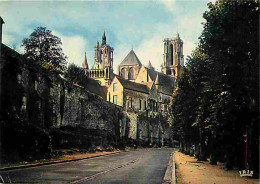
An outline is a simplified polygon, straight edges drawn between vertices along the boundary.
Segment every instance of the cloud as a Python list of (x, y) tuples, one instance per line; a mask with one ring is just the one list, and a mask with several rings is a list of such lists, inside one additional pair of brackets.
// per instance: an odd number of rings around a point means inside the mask
[(79, 36), (65, 36), (60, 33), (53, 31), (53, 34), (61, 38), (62, 43), (62, 48), (64, 53), (67, 57), (67, 59), (69, 63), (73, 63), (79, 66), (81, 66), (82, 62), (83, 62), (84, 54), (86, 46), (86, 40), (83, 38)]
[(135, 51), (137, 55), (141, 61), (143, 65), (147, 66), (149, 59), (151, 62), (151, 63), (155, 68), (156, 69), (160, 71), (160, 66), (163, 62), (163, 37), (160, 35), (156, 36), (154, 36), (154, 37), (148, 40), (143, 41), (140, 47)]
[(175, 10), (176, 4), (175, 5), (176, 1), (177, 0), (162, 0), (159, 2), (163, 3), (163, 4), (168, 11), (173, 12)]

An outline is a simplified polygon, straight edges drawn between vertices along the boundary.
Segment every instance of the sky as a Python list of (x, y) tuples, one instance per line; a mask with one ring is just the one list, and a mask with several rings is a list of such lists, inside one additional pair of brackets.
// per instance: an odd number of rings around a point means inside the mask
[(53, 34), (61, 38), (63, 51), (68, 58), (68, 62), (81, 66), (86, 51), (89, 66), (92, 67), (94, 59), (94, 47), (97, 41), (102, 42), (102, 35), (105, 30), (107, 40), (107, 44), (114, 48), (114, 70), (117, 74), (117, 68), (120, 63), (133, 48), (143, 65), (147, 65), (149, 60), (156, 69), (160, 71), (160, 66), (163, 62), (163, 40), (166, 38), (175, 38), (177, 31), (184, 43), (184, 58), (186, 58), (195, 48), (203, 28), (202, 21), (204, 23), (203, 14), (207, 9), (207, 0), (158, 0), (128, 1), (123, 0), (113, 1), (111, 0), (101, 1), (38, 1), (34, 0), (28, 1), (6, 1), (0, 0), (0, 15), (6, 23), (3, 26), (3, 43), (21, 53), (25, 52), (21, 46), (23, 38), (28, 38), (35, 28), (41, 26), (51, 30)]

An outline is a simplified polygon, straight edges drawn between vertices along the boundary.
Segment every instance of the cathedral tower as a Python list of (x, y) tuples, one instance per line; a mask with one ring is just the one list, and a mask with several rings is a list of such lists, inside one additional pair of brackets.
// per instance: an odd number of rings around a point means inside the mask
[[(106, 43), (106, 36), (104, 31), (102, 38), (102, 43), (100, 46), (98, 41), (94, 48), (95, 52), (94, 59), (94, 63), (92, 68), (91, 69), (87, 69), (86, 75), (90, 76), (89, 77), (94, 79), (98, 81), (103, 86), (109, 86), (113, 78), (113, 53), (114, 49)], [(85, 58), (83, 63), (84, 64), (85, 62)]]
[(167, 75), (173, 76), (173, 77), (177, 78), (181, 75), (182, 71), (182, 67), (184, 66), (183, 45), (183, 41), (180, 38), (179, 34), (177, 33), (175, 38), (173, 39), (164, 39), (164, 52), (163, 56), (164, 58), (164, 62), (162, 66), (162, 72)]

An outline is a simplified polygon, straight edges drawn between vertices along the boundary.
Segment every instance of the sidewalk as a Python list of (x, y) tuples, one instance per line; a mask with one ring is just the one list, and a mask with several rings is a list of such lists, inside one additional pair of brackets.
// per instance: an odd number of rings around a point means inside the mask
[(237, 171), (225, 171), (221, 168), (223, 168), (223, 164), (214, 165), (210, 165), (208, 161), (203, 162), (199, 161), (193, 157), (184, 154), (179, 152), (174, 152), (174, 154), (177, 172), (177, 183), (180, 184), (259, 184), (259, 180), (257, 179), (245, 178), (240, 177), (239, 172)]

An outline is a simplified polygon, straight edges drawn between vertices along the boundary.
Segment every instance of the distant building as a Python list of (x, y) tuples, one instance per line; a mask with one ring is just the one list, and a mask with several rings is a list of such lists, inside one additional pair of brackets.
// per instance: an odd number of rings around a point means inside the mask
[(85, 71), (86, 75), (90, 78), (92, 78), (96, 80), (103, 86), (109, 86), (114, 76), (113, 71), (113, 52), (115, 50), (106, 43), (106, 38), (105, 31), (102, 38), (102, 43), (100, 46), (98, 41), (96, 44), (95, 49), (94, 63), (91, 69), (89, 69), (87, 61), (86, 53), (84, 59), (82, 66)]
[[(119, 65), (118, 67), (119, 75), (113, 74), (113, 48), (106, 44), (106, 38), (104, 33), (101, 46), (97, 43), (95, 50), (95, 60), (92, 69), (88, 68), (86, 54), (82, 66), (85, 70), (87, 75), (91, 78), (100, 81), (100, 84), (107, 87), (106, 100), (112, 103), (122, 107), (125, 113), (125, 121), (122, 135), (135, 139), (140, 139), (143, 135), (145, 139), (162, 139), (161, 142), (163, 142), (163, 138), (169, 139), (169, 130), (163, 130), (160, 120), (156, 126), (152, 125), (149, 118), (153, 118), (161, 116), (167, 117), (170, 103), (172, 99), (173, 92), (176, 86), (176, 79), (181, 75), (184, 64), (183, 53), (183, 42), (180, 38), (178, 32), (176, 38), (172, 39), (164, 39), (164, 58), (162, 66), (162, 72), (156, 71), (149, 60), (148, 66), (143, 66), (140, 60), (132, 49)], [(143, 112), (147, 118), (146, 123), (141, 132), (140, 123), (140, 116)], [(149, 131), (149, 135), (145, 134)]]
[(139, 59), (136, 55), (132, 48), (132, 50), (129, 53), (119, 65), (119, 76), (120, 76), (124, 79), (132, 81), (135, 81), (136, 78), (142, 65)]
[(164, 61), (161, 69), (164, 74), (173, 76), (176, 78), (177, 78), (181, 75), (183, 66), (184, 66), (183, 46), (183, 42), (180, 38), (179, 34), (177, 33), (175, 38), (171, 39), (168, 39), (168, 38), (164, 40), (164, 50), (163, 59)]

